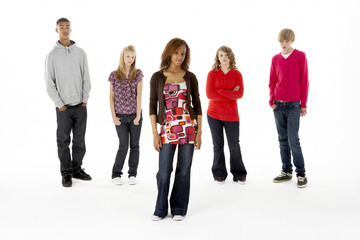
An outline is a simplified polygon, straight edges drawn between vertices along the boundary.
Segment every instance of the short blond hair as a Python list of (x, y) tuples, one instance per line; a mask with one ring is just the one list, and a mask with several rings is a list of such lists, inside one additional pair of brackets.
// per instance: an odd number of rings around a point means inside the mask
[(295, 41), (295, 36), (294, 32), (290, 29), (285, 28), (281, 30), (278, 36), (278, 41), (280, 42), (284, 40), (289, 40), (293, 42)]

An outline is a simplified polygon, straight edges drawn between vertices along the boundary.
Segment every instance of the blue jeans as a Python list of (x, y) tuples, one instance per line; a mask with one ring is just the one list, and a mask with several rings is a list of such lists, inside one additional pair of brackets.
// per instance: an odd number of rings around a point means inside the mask
[(213, 118), (208, 115), (208, 121), (212, 136), (214, 156), (212, 170), (213, 176), (215, 180), (225, 180), (227, 177), (227, 171), (225, 163), (224, 146), (224, 128), (225, 130), (227, 139), (230, 151), (230, 171), (233, 175), (233, 180), (236, 181), (242, 179), (246, 179), (247, 172), (243, 163), (239, 141), (239, 121), (224, 121)]
[(292, 173), (291, 152), (293, 157), (293, 161), (296, 168), (297, 175), (305, 175), (305, 170), (304, 161), (302, 152), (298, 133), (299, 129), (300, 109), (301, 109), (299, 101), (283, 102), (275, 101), (275, 105), (277, 106), (274, 110), (274, 115), (278, 134), (278, 138), (280, 147), (280, 152), (282, 163), (282, 167), (283, 171), (288, 173)]
[(159, 170), (157, 174), (157, 181), (158, 193), (154, 215), (164, 218), (168, 212), (168, 198), (170, 179), (173, 168), (173, 159), (176, 148), (178, 145), (178, 157), (176, 169), (174, 182), (170, 199), (171, 215), (186, 215), (188, 206), (190, 190), (190, 174), (191, 168), (194, 149), (194, 144), (181, 144), (177, 145), (171, 144), (163, 144), (159, 154)]
[(129, 137), (130, 139), (130, 154), (128, 163), (129, 167), (128, 174), (129, 177), (134, 176), (135, 178), (137, 174), (137, 170), (139, 162), (139, 142), (142, 125), (142, 116), (139, 121), (139, 125), (135, 125), (133, 122), (137, 114), (116, 114), (116, 116), (120, 118), (121, 125), (115, 125), (117, 133), (119, 140), (119, 146), (114, 165), (112, 171), (112, 178), (121, 177), (123, 173), (122, 172), (123, 167), (127, 154), (129, 147)]
[[(84, 156), (86, 151), (85, 140), (86, 125), (87, 115), (87, 109), (80, 104), (76, 106), (68, 106), (66, 110), (61, 111), (56, 107), (57, 123), (57, 130), (56, 134), (57, 138), (58, 156), (60, 160), (60, 170), (62, 175), (67, 175), (81, 170), (82, 162)], [(71, 130), (73, 134), (72, 145), (72, 153), (71, 155), (69, 147), (71, 140)]]

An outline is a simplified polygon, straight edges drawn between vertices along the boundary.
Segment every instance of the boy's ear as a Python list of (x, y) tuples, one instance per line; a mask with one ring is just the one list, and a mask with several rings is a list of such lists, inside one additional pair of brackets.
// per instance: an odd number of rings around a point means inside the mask
[(56, 27), (55, 31), (58, 33), (58, 28)]

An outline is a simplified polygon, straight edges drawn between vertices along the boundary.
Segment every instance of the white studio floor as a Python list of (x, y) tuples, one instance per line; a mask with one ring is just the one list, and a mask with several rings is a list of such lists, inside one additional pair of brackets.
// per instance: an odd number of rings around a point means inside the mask
[(1, 177), (8, 183), (1, 183), (0, 230), (0, 238), (13, 240), (22, 239), (168, 239), (280, 239), (288, 238), (295, 239), (356, 239), (360, 218), (358, 187), (354, 179), (348, 179), (316, 174), (309, 176), (309, 186), (304, 189), (297, 189), (295, 178), (290, 182), (278, 184), (272, 183), (272, 179), (277, 172), (260, 171), (258, 175), (251, 174), (246, 185), (233, 183), (229, 177), (224, 185), (219, 185), (213, 182), (210, 174), (205, 178), (196, 177), (196, 173), (200, 168), (201, 164), (194, 162), (189, 209), (187, 217), (181, 222), (174, 222), (170, 217), (155, 223), (150, 219), (154, 209), (156, 194), (155, 172), (143, 176), (139, 175), (137, 185), (133, 186), (126, 184), (119, 186), (113, 185), (110, 180), (95, 170), (86, 170), (93, 175), (93, 180), (89, 182), (73, 180), (73, 188), (65, 188), (61, 186), (59, 174), (48, 171), (42, 175), (29, 173), (19, 175), (11, 171)]

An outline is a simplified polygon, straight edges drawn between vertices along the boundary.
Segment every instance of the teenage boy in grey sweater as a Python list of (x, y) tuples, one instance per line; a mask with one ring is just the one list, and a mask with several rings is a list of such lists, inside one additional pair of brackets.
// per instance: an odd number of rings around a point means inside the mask
[[(83, 158), (86, 152), (85, 143), (85, 136), (87, 115), (87, 111), (86, 107), (91, 87), (90, 81), (86, 54), (81, 48), (77, 47), (74, 41), (70, 40), (71, 26), (70, 21), (65, 18), (60, 18), (56, 24), (56, 31), (59, 35), (60, 40), (57, 41), (52, 51), (47, 55), (45, 67), (46, 88), (48, 94), (55, 104), (56, 108), (57, 122), (57, 136), (58, 156), (60, 160), (60, 167), (62, 178), (62, 186), (67, 187), (72, 187), (72, 177), (83, 180), (91, 180), (91, 176), (86, 173), (81, 167)], [(70, 134), (72, 130), (73, 135), (72, 146), (72, 154), (70, 154), (69, 146), (71, 139)]]

